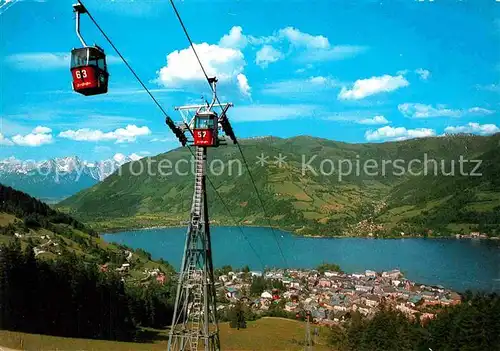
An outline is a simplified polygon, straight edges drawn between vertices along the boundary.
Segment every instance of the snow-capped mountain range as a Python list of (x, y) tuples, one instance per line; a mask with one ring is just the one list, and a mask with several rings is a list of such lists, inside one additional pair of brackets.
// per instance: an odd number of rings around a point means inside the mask
[(113, 158), (100, 161), (96, 161), (90, 162), (74, 156), (53, 159), (36, 162), (31, 160), (24, 161), (11, 157), (0, 161), (0, 178), (2, 174), (13, 174), (24, 175), (36, 173), (41, 174), (48, 172), (58, 173), (60, 175), (70, 173), (78, 172), (82, 174), (89, 174), (93, 178), (99, 181), (103, 180), (114, 172), (122, 165), (129, 162), (141, 159), (143, 157), (136, 154), (128, 156), (118, 153), (113, 156)]
[(75, 156), (39, 161), (27, 160), (23, 161), (12, 157), (0, 161), (0, 183), (13, 187), (19, 190), (24, 191), (33, 196), (49, 202), (53, 202), (70, 196), (101, 181), (118, 170), (120, 166), (129, 162), (141, 159), (143, 157), (136, 154), (132, 154), (128, 156), (118, 153), (109, 159), (90, 162), (79, 158)]

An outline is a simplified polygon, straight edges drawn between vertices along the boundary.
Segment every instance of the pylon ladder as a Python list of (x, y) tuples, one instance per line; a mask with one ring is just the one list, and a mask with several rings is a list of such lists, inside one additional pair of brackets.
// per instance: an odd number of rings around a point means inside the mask
[(178, 283), (173, 318), (169, 334), (168, 351), (193, 350), (216, 351), (220, 350), (219, 330), (216, 315), (216, 295), (213, 274), (213, 268), (210, 233), (208, 219), (208, 212), (205, 181), (206, 159), (206, 147), (197, 147), (195, 152), (196, 160), (194, 190), (189, 224), (186, 237), (184, 252)]

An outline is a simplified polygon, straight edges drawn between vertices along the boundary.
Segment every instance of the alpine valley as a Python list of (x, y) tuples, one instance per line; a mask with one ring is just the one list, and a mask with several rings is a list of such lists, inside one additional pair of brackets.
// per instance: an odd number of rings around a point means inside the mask
[[(462, 134), (382, 143), (351, 144), (305, 136), (289, 138), (266, 137), (242, 140), (240, 144), (267, 212), (267, 219), (237, 148), (233, 146), (211, 150), (208, 159), (209, 170), (208, 195), (211, 200), (209, 210), (213, 225), (236, 225), (230, 219), (228, 209), (239, 224), (254, 226), (273, 225), (300, 235), (398, 237), (405, 236), (445, 236), (478, 232), (491, 236), (500, 235), (500, 160), (499, 156), (500, 134), (485, 136)], [(157, 156), (145, 158), (122, 165), (120, 170), (98, 183), (59, 203), (58, 208), (93, 226), (97, 230), (109, 230), (180, 225), (187, 219), (192, 199), (193, 173), (189, 171), (190, 150), (180, 148)], [(158, 168), (161, 164), (170, 166), (162, 175)], [(228, 206), (222, 204), (213, 186)], [(348, 172), (347, 159), (352, 164), (352, 171)], [(369, 163), (379, 165), (366, 168)]]

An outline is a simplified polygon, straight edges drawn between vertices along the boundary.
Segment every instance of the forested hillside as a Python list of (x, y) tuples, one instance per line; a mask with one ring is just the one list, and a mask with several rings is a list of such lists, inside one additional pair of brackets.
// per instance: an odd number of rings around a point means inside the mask
[[(458, 135), (374, 144), (349, 144), (305, 136), (286, 139), (270, 137), (240, 141), (242, 148), (273, 225), (301, 234), (330, 235), (395, 235), (404, 232), (408, 235), (443, 235), (480, 230), (492, 235), (498, 235), (500, 220), (499, 147), (500, 133), (492, 136)], [(167, 153), (126, 164), (119, 171), (102, 182), (62, 202), (59, 207), (99, 230), (164, 225), (176, 225), (187, 219), (191, 203), (193, 175), (188, 164), (191, 155), (187, 149), (181, 148)], [(209, 176), (238, 223), (250, 225), (267, 225), (266, 220), (238, 150), (234, 145), (211, 150), (209, 154)], [(230, 225), (234, 223), (209, 184), (210, 215), (215, 224)], [(467, 161), (460, 166), (460, 158)]]
[(75, 219), (68, 215), (55, 210), (46, 204), (34, 198), (23, 192), (15, 190), (11, 187), (0, 184), (0, 212), (11, 214), (22, 220), (26, 227), (42, 228), (58, 232), (59, 228), (55, 225), (62, 224), (70, 226), (92, 236), (98, 236), (97, 232), (94, 231)]
[(73, 253), (65, 252), (55, 260), (35, 259), (34, 245), (28, 244), (23, 251), (20, 241), (16, 239), (7, 245), (0, 245), (0, 329), (58, 336), (132, 341), (138, 337), (139, 327), (147, 327), (164, 328), (170, 323), (173, 309), (174, 288), (171, 283), (162, 285), (153, 281), (145, 285), (128, 284), (123, 282), (121, 274), (113, 271), (103, 272), (96, 265)]
[(139, 327), (165, 327), (170, 321), (174, 295), (174, 268), (164, 260), (154, 261), (149, 254), (140, 249), (135, 250), (123, 245), (109, 244), (100, 239), (95, 232), (70, 216), (52, 209), (45, 204), (19, 191), (0, 184), (0, 329), (65, 336), (122, 340), (134, 340)]

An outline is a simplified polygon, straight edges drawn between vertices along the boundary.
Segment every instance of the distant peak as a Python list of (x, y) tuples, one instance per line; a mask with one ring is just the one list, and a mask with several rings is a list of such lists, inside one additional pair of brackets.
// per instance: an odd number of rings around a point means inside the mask
[(113, 160), (119, 163), (124, 162), (127, 158), (128, 157), (121, 153), (117, 153), (113, 156)]

